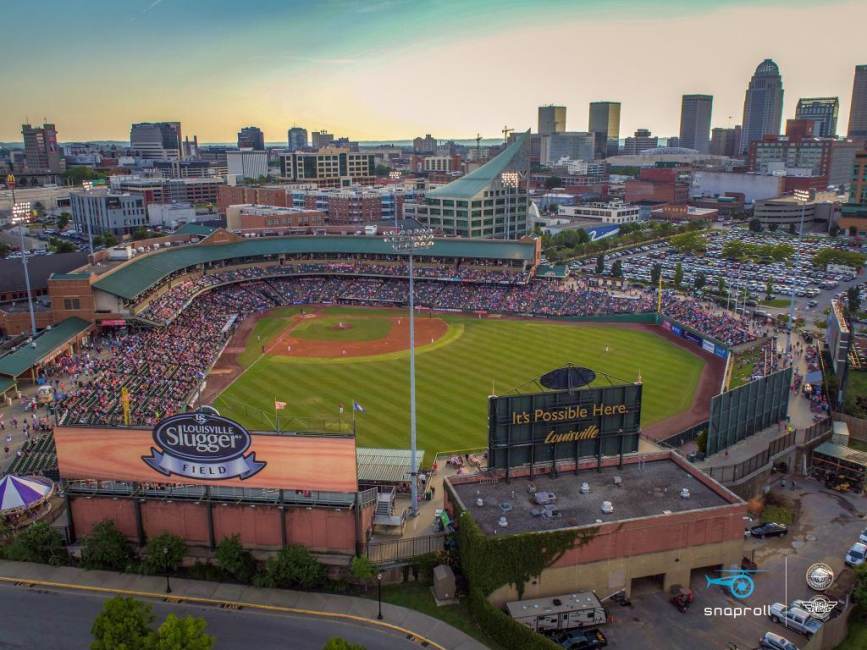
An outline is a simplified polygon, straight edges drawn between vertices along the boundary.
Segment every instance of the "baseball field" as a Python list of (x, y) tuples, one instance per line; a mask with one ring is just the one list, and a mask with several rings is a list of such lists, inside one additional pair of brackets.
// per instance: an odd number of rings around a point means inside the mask
[[(540, 390), (533, 380), (545, 372), (570, 362), (596, 370), (596, 384), (623, 381), (634, 381), (640, 375), (644, 384), (642, 418), (643, 427), (690, 409), (706, 361), (641, 325), (583, 324), (487, 318), (434, 313), (416, 316), (418, 445), (429, 453), (485, 447), (487, 439), (487, 395)], [(408, 319), (405, 311), (342, 307), (292, 308), (276, 309), (258, 320), (245, 323), (235, 335), (208, 379), (214, 390), (221, 390), (212, 403), (221, 413), (253, 429), (272, 430), (279, 424), (281, 430), (351, 431), (354, 400), (365, 409), (355, 415), (359, 446), (408, 447), (409, 361)], [(285, 408), (275, 412), (274, 401), (285, 402)]]

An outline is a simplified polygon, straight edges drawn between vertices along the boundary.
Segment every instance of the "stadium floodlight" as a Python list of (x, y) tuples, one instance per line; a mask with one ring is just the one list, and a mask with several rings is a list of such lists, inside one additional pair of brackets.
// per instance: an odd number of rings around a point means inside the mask
[(516, 171), (503, 171), (500, 175), (500, 179), (501, 183), (506, 190), (506, 229), (505, 238), (510, 240), (511, 236), (512, 213), (511, 196), (512, 192), (518, 188), (520, 181), (520, 174)]
[(12, 186), (12, 223), (19, 226), (21, 259), (22, 259), (31, 325), (31, 334), (34, 338), (36, 334), (36, 327), (35, 316), (33, 308), (32, 296), (24, 233), (31, 216), (31, 202), (15, 202), (14, 197), (14, 180)]
[[(93, 241), (91, 223), (91, 206), (88, 205), (86, 210), (87, 220), (87, 227), (90, 262), (94, 263), (93, 254), (94, 254)], [(85, 193), (89, 192), (93, 189), (94, 185), (91, 180), (84, 180), (82, 183), (82, 187)]]
[[(814, 194), (811, 190), (796, 189), (793, 193), (794, 198), (801, 206), (800, 224), (798, 231), (798, 242), (796, 248), (796, 253), (795, 262), (800, 263), (801, 248), (806, 208), (807, 204), (814, 200)], [(795, 284), (793, 280), (790, 295), (790, 299), (787, 329), (787, 334), (786, 353), (791, 356), (792, 348), (792, 334), (794, 326), (795, 316), (795, 295), (796, 291)], [(794, 360), (790, 358), (790, 363), (794, 364)], [(793, 279), (795, 268), (793, 262)]]
[(410, 516), (415, 517), (418, 513), (417, 476), (416, 458), (417, 454), (416, 433), (415, 351), (414, 326), (414, 297), (413, 256), (417, 251), (429, 249), (434, 245), (434, 238), (433, 231), (414, 220), (406, 219), (402, 227), (397, 230), (386, 235), (383, 240), (390, 245), (396, 253), (408, 255), (409, 301), (410, 359), (410, 483), (411, 495)]

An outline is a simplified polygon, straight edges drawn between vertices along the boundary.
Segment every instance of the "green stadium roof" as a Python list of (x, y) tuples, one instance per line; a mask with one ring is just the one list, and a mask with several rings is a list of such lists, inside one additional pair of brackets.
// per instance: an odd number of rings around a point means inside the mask
[(15, 380), (11, 378), (4, 377), (0, 377), (0, 396), (4, 395), (6, 392), (15, 386)]
[[(225, 244), (199, 244), (169, 249), (138, 258), (106, 275), (93, 284), (95, 288), (125, 299), (133, 299), (171, 274), (194, 265), (233, 259), (303, 253), (367, 254), (385, 255), (394, 254), (392, 247), (379, 236), (301, 236), (295, 237), (256, 238)], [(424, 252), (426, 256), (524, 261), (532, 263), (535, 258), (535, 241), (503, 241), (472, 239), (437, 239), (433, 247)]]
[(14, 351), (0, 358), (0, 375), (4, 375), (14, 378), (19, 376), (53, 354), (58, 349), (90, 326), (89, 322), (76, 317), (71, 317), (54, 326), (50, 330), (46, 329), (33, 340), (34, 345), (27, 344)]
[(509, 168), (515, 158), (521, 151), (529, 137), (529, 131), (519, 135), (498, 155), (484, 165), (448, 184), (428, 192), (426, 196), (438, 199), (452, 198), (467, 199), (474, 197), (486, 189), (501, 173)]

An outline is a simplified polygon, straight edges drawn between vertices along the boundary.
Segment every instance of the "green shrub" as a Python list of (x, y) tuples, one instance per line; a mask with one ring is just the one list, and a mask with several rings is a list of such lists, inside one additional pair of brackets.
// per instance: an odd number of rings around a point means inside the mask
[(305, 547), (298, 545), (291, 545), (282, 549), (276, 556), (269, 559), (266, 564), (262, 573), (257, 576), (255, 582), (258, 586), (272, 588), (289, 588), (312, 589), (321, 585), (325, 579), (325, 568), (311, 554)]
[(174, 573), (181, 564), (186, 553), (186, 544), (183, 539), (170, 533), (164, 533), (150, 539), (145, 548), (143, 556), (142, 567), (145, 573), (151, 574)]
[(256, 573), (256, 562), (251, 553), (241, 545), (239, 534), (221, 540), (216, 549), (216, 562), (220, 569), (228, 576), (241, 583), (248, 584)]
[(322, 650), (366, 650), (366, 647), (361, 645), (352, 643), (340, 637), (332, 637), (327, 641)]
[(126, 571), (134, 558), (133, 548), (112, 520), (105, 520), (96, 524), (89, 535), (83, 539), (81, 553), (81, 565), (87, 569)]
[(54, 565), (62, 565), (68, 563), (68, 554), (64, 544), (64, 540), (59, 532), (44, 522), (36, 522), (17, 535), (9, 545), (5, 547), (3, 554), (6, 559), (17, 561), (40, 563)]

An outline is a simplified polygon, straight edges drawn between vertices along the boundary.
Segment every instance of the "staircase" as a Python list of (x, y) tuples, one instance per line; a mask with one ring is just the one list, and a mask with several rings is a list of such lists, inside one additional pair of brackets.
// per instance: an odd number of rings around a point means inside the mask
[(375, 531), (381, 532), (387, 534), (401, 534), (405, 520), (405, 516), (394, 515), (395, 495), (395, 489), (387, 491), (382, 491), (377, 494), (377, 499), (373, 522)]

